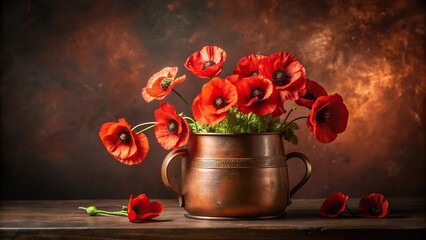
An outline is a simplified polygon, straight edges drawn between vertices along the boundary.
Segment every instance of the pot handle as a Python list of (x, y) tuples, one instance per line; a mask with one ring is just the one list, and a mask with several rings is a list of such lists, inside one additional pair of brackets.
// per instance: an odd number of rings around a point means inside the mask
[(308, 181), (311, 175), (311, 165), (309, 159), (303, 154), (299, 152), (291, 152), (293, 153), (286, 154), (286, 160), (288, 160), (295, 157), (300, 159), (304, 162), (305, 166), (306, 169), (305, 174), (301, 181), (290, 191), (290, 200), (296, 192)]
[(162, 180), (164, 185), (171, 190), (178, 196), (179, 204), (180, 207), (184, 207), (184, 196), (177, 190), (173, 187), (169, 181), (168, 174), (168, 167), (171, 161), (177, 157), (182, 156), (182, 157), (186, 157), (188, 153), (189, 152), (185, 149), (177, 149), (172, 151), (167, 155), (163, 161), (161, 169), (161, 174)]

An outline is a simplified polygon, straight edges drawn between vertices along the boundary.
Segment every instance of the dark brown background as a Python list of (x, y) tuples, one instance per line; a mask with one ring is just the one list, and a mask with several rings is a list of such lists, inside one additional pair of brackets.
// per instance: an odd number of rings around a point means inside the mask
[[(302, 151), (310, 157), (313, 167), (312, 178), (296, 196), (301, 198), (324, 197), (338, 190), (356, 198), (372, 192), (380, 192), (388, 196), (425, 196), (425, 140), (426, 108), (425, 45), (425, 8), (421, 1), (275, 1), (271, 0), (255, 1), (246, 0), (234, 1), (160, 1), (156, 0), (131, 1), (2, 1), (1, 67), (1, 198), (6, 199), (127, 198), (129, 194), (145, 193), (154, 198), (174, 197), (162, 184), (160, 176), (161, 161), (167, 153), (155, 140), (152, 131), (147, 132), (152, 148), (143, 164), (135, 166), (122, 165), (109, 156), (97, 134), (102, 123), (124, 117), (133, 125), (140, 122), (153, 120), (153, 110), (158, 107), (158, 102), (145, 103), (139, 93), (152, 74), (166, 66), (178, 65), (180, 73), (188, 76), (186, 83), (175, 88), (189, 99), (193, 98), (205, 82), (192, 76), (183, 66), (185, 59), (193, 52), (205, 45), (218, 45), (228, 53), (222, 76), (229, 74), (240, 57), (256, 52), (266, 55), (279, 51), (292, 52), (304, 65), (310, 78), (319, 82), (331, 93), (337, 92), (343, 96), (350, 113), (347, 131), (342, 134), (332, 144), (321, 144), (313, 138), (303, 122), (298, 133), (301, 142), (297, 146), (287, 145), (287, 151)], [(291, 179), (293, 184), (302, 173), (299, 164), (291, 163)], [(179, 111), (186, 111), (185, 106), (172, 94), (167, 100), (174, 103)], [(308, 114), (305, 110), (300, 109), (295, 116)]]

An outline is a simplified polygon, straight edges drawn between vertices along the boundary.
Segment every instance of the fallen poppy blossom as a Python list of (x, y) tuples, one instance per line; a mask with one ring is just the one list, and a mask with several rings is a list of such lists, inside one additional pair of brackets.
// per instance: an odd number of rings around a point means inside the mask
[(345, 210), (346, 206), (346, 203), (348, 199), (348, 196), (340, 192), (337, 192), (328, 197), (323, 203), (320, 209), (320, 214), (321, 216), (333, 218), (336, 217)]
[(384, 218), (388, 213), (388, 209), (389, 205), (388, 201), (382, 194), (378, 193), (372, 193), (362, 198), (361, 199), (359, 203), (359, 211), (362, 216), (368, 218)]
[(148, 197), (144, 194), (140, 194), (140, 195), (133, 199), (131, 194), (130, 197), (128, 204), (127, 212), (128, 218), (130, 222), (134, 222), (144, 220), (151, 219), (156, 217), (160, 215), (160, 214), (163, 210), (163, 206), (158, 202), (151, 202)]

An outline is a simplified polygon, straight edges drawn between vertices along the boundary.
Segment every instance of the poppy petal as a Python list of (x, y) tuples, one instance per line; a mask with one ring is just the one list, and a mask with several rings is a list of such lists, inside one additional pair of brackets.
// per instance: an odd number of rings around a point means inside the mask
[(158, 216), (160, 215), (158, 213), (154, 213), (148, 212), (150, 213), (145, 213), (137, 216), (138, 220), (145, 220), (157, 217)]
[(146, 90), (146, 87), (144, 87), (142, 91), (142, 95), (143, 99), (147, 102), (150, 102), (156, 99), (156, 98), (148, 94)]
[(323, 96), (327, 96), (328, 94), (324, 88), (319, 84), (316, 82), (309, 79), (308, 78), (306, 83), (305, 90), (306, 90), (295, 102), (299, 105), (304, 106), (310, 109), (311, 109), (313, 104), (318, 97)]
[(203, 117), (202, 112), (200, 108), (200, 98), (201, 94), (199, 94), (194, 100), (192, 106), (192, 112), (195, 120), (200, 124), (206, 124), (208, 123), (204, 116)]
[(246, 77), (253, 76), (260, 74), (259, 69), (260, 61), (267, 56), (265, 56), (258, 54), (251, 54), (251, 55), (241, 58), (234, 69), (233, 73), (238, 75), (242, 77)]
[(127, 213), (129, 221), (134, 222), (132, 221), (136, 220), (136, 213), (132, 210), (134, 205), (135, 205), (135, 201), (133, 199), (131, 194), (129, 200), (128, 204)]
[(148, 139), (146, 135), (142, 133), (137, 134), (136, 132), (132, 132), (134, 138), (138, 149), (137, 158), (137, 160), (136, 161), (132, 161), (131, 164), (137, 164), (143, 161), (146, 157), (148, 153), (150, 148)]
[(160, 213), (163, 211), (163, 206), (158, 202), (157, 202), (153, 201), (155, 202), (150, 202), (150, 212), (157, 213), (159, 214)]

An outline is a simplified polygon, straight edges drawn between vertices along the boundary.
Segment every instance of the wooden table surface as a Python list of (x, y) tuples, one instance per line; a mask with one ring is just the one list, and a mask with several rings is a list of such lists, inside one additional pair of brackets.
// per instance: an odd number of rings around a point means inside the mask
[[(389, 200), (391, 213), (386, 219), (344, 218), (327, 219), (319, 216), (319, 209), (323, 201), (322, 199), (295, 199), (292, 204), (287, 210), (287, 215), (283, 218), (267, 220), (221, 221), (197, 220), (184, 217), (184, 209), (177, 207), (177, 200), (159, 200), (164, 206), (164, 211), (159, 217), (152, 221), (141, 223), (130, 223), (126, 217), (90, 216), (77, 207), (93, 205), (105, 210), (119, 210), (122, 206), (127, 204), (127, 200), (77, 200), (21, 201), (0, 201), (0, 239), (126, 239), (130, 238), (141, 239), (209, 239), (213, 238), (230, 239), (310, 239), (314, 238), (335, 239), (426, 239), (426, 215), (424, 198), (398, 198)], [(348, 205), (352, 210), (356, 210), (359, 199), (350, 199)]]

